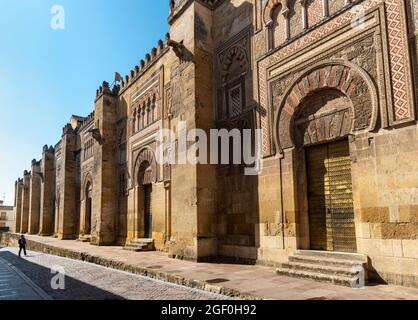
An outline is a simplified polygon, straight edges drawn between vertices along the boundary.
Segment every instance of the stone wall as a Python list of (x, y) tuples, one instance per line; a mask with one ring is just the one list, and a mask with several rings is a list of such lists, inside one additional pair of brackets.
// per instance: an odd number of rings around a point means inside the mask
[(47, 236), (53, 235), (54, 231), (54, 214), (55, 192), (54, 183), (55, 185), (55, 177), (54, 154), (54, 149), (51, 147), (44, 146), (41, 164), (42, 180), (40, 202), (40, 210), (39, 233), (40, 235)]
[(418, 152), (418, 132), (416, 127), (412, 126), (388, 132), (381, 131), (372, 137), (360, 137), (353, 142), (352, 146), (353, 168), (353, 176), (357, 223), (358, 251), (369, 256), (373, 267), (379, 276), (388, 282), (403, 285), (416, 285), (416, 277), (418, 265), (418, 204), (417, 191), (418, 182), (417, 167), (415, 159)]
[(30, 194), (30, 173), (26, 171), (25, 171), (23, 179), (22, 196), (21, 223), (20, 232), (23, 233), (27, 233), (28, 231), (29, 216)]
[(19, 233), (21, 228), (22, 210), (22, 201), (23, 183), (23, 179), (19, 178), (16, 182), (15, 187), (15, 209), (14, 207), (15, 215), (15, 223), (14, 232)]
[(30, 180), (30, 188), (29, 213), (28, 230), (29, 234), (36, 234), (39, 232), (40, 212), (41, 183), (41, 168), (40, 163), (33, 159), (32, 166), (32, 174)]
[[(144, 186), (152, 186), (152, 236), (156, 249), (178, 258), (193, 260), (225, 260), (237, 262), (275, 264), (286, 262), (297, 249), (311, 249), (305, 151), (309, 147), (344, 139), (348, 141), (351, 157), (357, 251), (368, 256), (375, 276), (395, 284), (416, 285), (417, 269), (417, 248), (418, 168), (415, 160), (418, 154), (418, 132), (415, 120), (414, 82), (418, 80), (416, 0), (406, 1), (407, 7), (394, 0), (346, 1), (294, 1), (256, 0), (192, 1), (173, 1), (169, 18), (170, 32), (113, 88), (106, 82), (96, 91), (95, 111), (87, 117), (73, 116), (65, 127), (62, 138), (53, 151), (44, 153), (40, 170), (34, 167), (16, 186), (16, 201), (19, 231), (50, 235), (53, 231), (60, 239), (73, 239), (91, 235), (92, 245), (124, 244), (145, 236)], [(178, 136), (194, 129), (262, 129), (263, 166), (259, 176), (244, 176), (244, 166), (231, 163), (221, 165), (189, 164), (161, 164), (156, 161), (158, 131), (171, 128)], [(361, 27), (353, 24), (358, 3), (366, 11)], [(92, 191), (91, 231), (87, 219), (87, 194)], [(176, 141), (175, 148), (192, 146), (194, 141), (183, 147)], [(55, 200), (55, 218), (50, 208)], [(409, 24), (402, 20), (407, 15)]]
[(64, 129), (60, 147), (60, 157), (58, 166), (57, 181), (57, 201), (56, 224), (56, 233), (59, 239), (75, 239), (76, 229), (77, 229), (76, 204), (76, 157), (75, 153), (77, 145), (77, 137), (71, 125), (67, 125)]

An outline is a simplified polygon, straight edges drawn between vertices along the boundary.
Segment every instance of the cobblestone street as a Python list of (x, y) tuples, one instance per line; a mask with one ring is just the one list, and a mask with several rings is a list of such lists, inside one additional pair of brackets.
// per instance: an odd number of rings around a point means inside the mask
[[(51, 298), (57, 300), (120, 300), (124, 299), (133, 300), (216, 300), (227, 299), (227, 297), (156, 280), (79, 261), (29, 251), (27, 257), (17, 258), (17, 249), (13, 248), (0, 249), (0, 262), (1, 280), (9, 282), (0, 288), (0, 299), (46, 299)], [(54, 276), (51, 272), (52, 267), (62, 267), (65, 271), (65, 290), (54, 290), (51, 286), (51, 281)], [(17, 290), (12, 291), (13, 283)], [(22, 274), (29, 279), (22, 279)]]

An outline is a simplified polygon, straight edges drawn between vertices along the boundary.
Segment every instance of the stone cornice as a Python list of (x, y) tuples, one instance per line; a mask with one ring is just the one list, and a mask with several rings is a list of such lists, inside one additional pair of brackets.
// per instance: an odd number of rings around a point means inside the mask
[(170, 24), (172, 24), (176, 18), (180, 16), (189, 5), (194, 1), (198, 2), (212, 10), (216, 8), (219, 4), (220, 4), (225, 0), (169, 0), (170, 2), (170, 14), (168, 18), (169, 25)]

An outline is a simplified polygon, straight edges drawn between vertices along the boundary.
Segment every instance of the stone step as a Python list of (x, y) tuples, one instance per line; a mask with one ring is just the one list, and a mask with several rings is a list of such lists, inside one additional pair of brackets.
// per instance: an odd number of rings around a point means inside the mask
[(130, 243), (148, 244), (151, 244), (155, 241), (152, 239), (133, 239), (129, 241), (131, 242)]
[(129, 247), (125, 246), (124, 248), (123, 246), (123, 250), (135, 252), (139, 252), (143, 251), (142, 248)]
[(144, 251), (153, 251), (154, 249), (154, 243), (153, 239), (133, 239), (126, 243), (126, 244), (124, 248), (126, 250), (137, 252)]
[(275, 270), (277, 275), (285, 276), (297, 278), (308, 279), (326, 283), (330, 283), (332, 284), (350, 287), (354, 287), (357, 281), (356, 278), (352, 277), (332, 275), (327, 275), (319, 273), (311, 272), (307, 271), (295, 270), (287, 268), (279, 268)]
[(127, 243), (125, 246), (131, 248), (137, 248), (141, 249), (145, 247), (146, 247), (146, 245), (142, 245), (138, 244)]
[(354, 261), (339, 259), (323, 257), (318, 257), (299, 255), (289, 256), (289, 262), (292, 263), (319, 265), (335, 267), (349, 268), (361, 266), (366, 266), (367, 262)]
[(85, 243), (91, 242), (91, 237), (83, 236), (82, 236), (78, 238), (77, 241)]
[(360, 254), (349, 253), (337, 252), (324, 251), (304, 250), (299, 250), (295, 252), (295, 256), (311, 257), (320, 258), (329, 258), (337, 260), (342, 260), (355, 261), (359, 262), (366, 263), (368, 262), (367, 257), (366, 255)]
[(319, 264), (312, 264), (298, 263), (290, 262), (292, 263), (282, 265), (282, 268), (287, 269), (295, 270), (296, 271), (311, 272), (326, 275), (332, 275), (344, 277), (353, 277), (357, 275), (359, 269), (354, 269), (351, 267), (326, 266)]

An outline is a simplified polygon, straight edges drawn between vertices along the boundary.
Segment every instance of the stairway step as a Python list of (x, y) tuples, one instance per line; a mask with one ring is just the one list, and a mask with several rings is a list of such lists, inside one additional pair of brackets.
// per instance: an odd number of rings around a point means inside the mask
[(330, 283), (337, 285), (348, 286), (346, 287), (351, 287), (355, 286), (356, 282), (356, 278), (352, 277), (340, 276), (330, 275), (326, 275), (318, 273), (304, 271), (288, 269), (289, 268), (279, 268), (275, 270), (277, 275), (292, 277), (296, 278), (309, 279), (321, 282)]
[(366, 263), (368, 262), (367, 257), (366, 255), (360, 254), (349, 253), (337, 252), (324, 251), (306, 250), (300, 250), (296, 251), (295, 256), (304, 256), (320, 258), (327, 258), (339, 260), (357, 261), (359, 262)]
[(125, 245), (126, 247), (133, 248), (137, 248), (141, 249), (147, 246), (145, 245), (135, 244), (129, 243)]
[(292, 263), (308, 264), (317, 265), (331, 266), (334, 267), (351, 268), (357, 266), (365, 266), (366, 264), (365, 262), (355, 261), (351, 261), (347, 260), (337, 259), (322, 257), (317, 257), (298, 255), (294, 255), (296, 256), (290, 256), (289, 258), (289, 262)]
[(123, 250), (135, 252), (137, 252), (144, 251), (140, 248), (130, 247), (125, 246), (124, 248), (123, 246)]
[(155, 241), (152, 239), (133, 239), (129, 241), (132, 243), (148, 244), (151, 244)]
[(77, 241), (85, 243), (91, 242), (91, 237), (86, 237), (82, 236), (84, 237), (79, 237), (77, 240)]
[(288, 264), (282, 265), (282, 267), (298, 271), (303, 271), (317, 273), (327, 275), (333, 275), (347, 277), (354, 277), (358, 273), (357, 269), (353, 269), (353, 266), (347, 267), (329, 266), (318, 264), (311, 264), (295, 262), (292, 262)]
[(137, 252), (153, 251), (154, 249), (154, 240), (152, 239), (131, 239), (126, 244), (124, 248), (126, 250)]

